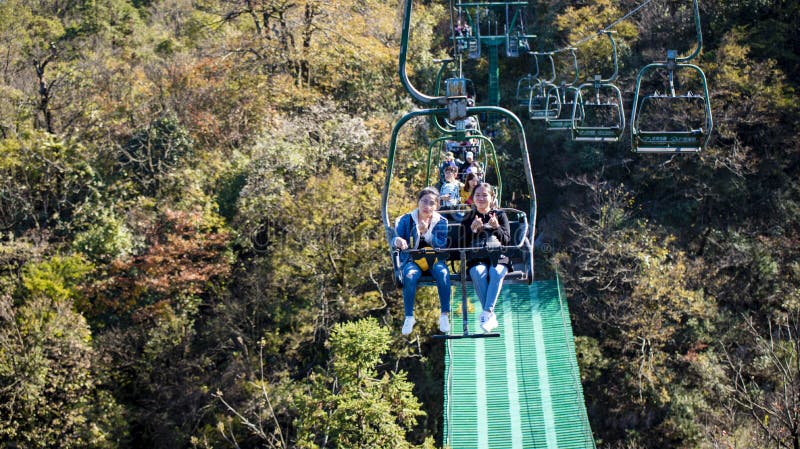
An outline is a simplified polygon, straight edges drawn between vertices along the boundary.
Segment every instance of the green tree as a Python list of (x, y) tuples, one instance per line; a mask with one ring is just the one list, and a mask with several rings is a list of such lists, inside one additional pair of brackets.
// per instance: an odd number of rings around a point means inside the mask
[(164, 182), (164, 178), (181, 164), (185, 164), (192, 153), (193, 143), (188, 133), (174, 116), (166, 116), (155, 119), (145, 128), (137, 130), (124, 146), (121, 153), (121, 164), (126, 167), (124, 174), (130, 176), (137, 181), (143, 191), (152, 195), (159, 191), (160, 185)]
[(406, 379), (405, 372), (379, 375), (376, 368), (382, 355), (387, 352), (391, 340), (388, 329), (379, 326), (375, 319), (364, 319), (356, 322), (336, 324), (330, 336), (331, 364), (327, 372), (314, 372), (308, 380), (303, 394), (297, 397), (298, 417), (296, 421), (298, 439), (297, 447), (311, 449), (324, 447), (347, 448), (397, 448), (432, 447), (432, 442), (429, 438), (420, 446), (407, 442), (404, 435), (416, 425), (417, 418), (424, 415), (417, 400), (412, 393), (412, 386)]
[(708, 346), (717, 308), (716, 300), (697, 288), (699, 272), (687, 255), (676, 248), (675, 239), (633, 213), (634, 197), (623, 187), (585, 180), (578, 181), (587, 187), (592, 209), (572, 215), (575, 238), (568, 250), (571, 257), (558, 256), (566, 270), (566, 282), (573, 300), (578, 304), (576, 323), (579, 332), (591, 336), (599, 345), (587, 359), (586, 371), (597, 377), (598, 383), (587, 385), (588, 397), (613, 406), (609, 408), (618, 411), (620, 423), (629, 419), (642, 424), (642, 431), (648, 431), (647, 424), (659, 429), (657, 433), (666, 445), (671, 441), (690, 441), (698, 436), (698, 429), (673, 425), (667, 410), (677, 415), (683, 410), (690, 416), (684, 419), (690, 423), (701, 407), (690, 406), (691, 396), (683, 393), (684, 384), (693, 390), (696, 379), (678, 375), (678, 368), (686, 362), (675, 354), (686, 354)]
[(11, 138), (0, 141), (0, 222), (5, 229), (20, 233), (31, 228), (42, 229), (69, 221), (76, 208), (83, 206), (88, 201), (94, 199), (100, 186), (100, 180), (89, 161), (90, 157), (85, 146), (75, 139), (60, 139), (46, 133), (34, 132), (21, 139)]
[(753, 317), (746, 317), (741, 324), (743, 339), (724, 348), (730, 382), (727, 386), (733, 402), (741, 413), (749, 419), (760, 431), (760, 443), (763, 447), (770, 446), (789, 449), (800, 449), (800, 339), (798, 335), (800, 323), (796, 314), (782, 323), (775, 323), (771, 320), (767, 320), (766, 330), (760, 330)]
[(59, 447), (68, 448), (115, 448), (125, 432), (121, 409), (107, 392), (99, 388), (95, 353), (91, 343), (92, 337), (85, 319), (74, 310), (74, 302), (80, 295), (78, 285), (92, 267), (78, 257), (57, 257), (48, 261), (26, 265), (22, 278), (22, 289), (16, 305), (9, 304), (10, 298), (1, 298), (6, 314), (0, 324), (0, 413), (2, 420), (0, 427), (0, 439), (4, 446), (39, 448)]

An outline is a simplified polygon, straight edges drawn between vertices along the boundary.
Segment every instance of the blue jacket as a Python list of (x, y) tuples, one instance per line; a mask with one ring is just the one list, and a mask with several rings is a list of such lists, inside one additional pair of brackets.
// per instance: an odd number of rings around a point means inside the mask
[(443, 201), (442, 205), (444, 206), (451, 207), (457, 205), (461, 202), (460, 195), (461, 188), (461, 184), (456, 181), (451, 182), (453, 183), (444, 183), (440, 190), (440, 195), (443, 196), (449, 194), (451, 199), (447, 201)]
[[(395, 246), (395, 240), (399, 237), (405, 239), (411, 249), (419, 249), (420, 236), (417, 224), (418, 210), (413, 211), (403, 215), (397, 219), (395, 229), (394, 236), (392, 240), (392, 246)], [(438, 212), (434, 212), (431, 221), (432, 225), (429, 230), (427, 235), (430, 243), (433, 248), (445, 248), (447, 244), (448, 221), (445, 217), (441, 216)], [(409, 255), (405, 253), (400, 253), (399, 258), (401, 268), (409, 259)]]

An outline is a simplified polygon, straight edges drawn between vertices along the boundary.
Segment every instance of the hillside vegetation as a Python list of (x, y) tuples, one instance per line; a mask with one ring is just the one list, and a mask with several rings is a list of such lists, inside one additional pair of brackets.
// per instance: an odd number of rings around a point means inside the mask
[[(378, 0), (0, 0), (0, 317), (0, 446), (11, 448), (429, 448), (441, 446), (443, 348), (426, 337), (433, 332), (438, 302), (432, 289), (419, 292), (418, 331), (412, 340), (401, 336), (402, 297), (394, 287), (378, 209), (390, 132), (397, 118), (415, 107), (397, 79), (402, 2)], [(631, 153), (628, 140), (612, 145), (577, 144), (524, 118), (539, 199), (539, 226), (547, 245), (537, 253), (537, 278), (553, 278), (557, 271), (567, 288), (589, 417), (599, 448), (800, 448), (800, 135), (797, 89), (800, 78), (800, 3), (776, 0), (702, 1), (704, 48), (697, 61), (708, 77), (716, 126), (709, 147), (699, 155), (641, 155)], [(630, 102), (637, 70), (673, 46), (684, 52), (692, 43), (691, 1), (656, 0), (617, 27), (620, 50), (620, 85)], [(539, 51), (572, 43), (617, 19), (641, 2), (612, 0), (552, 1), (530, 2)], [(415, 1), (409, 55), (414, 83), (429, 92), (438, 67), (433, 59), (447, 56), (448, 1)], [(517, 77), (529, 71), (529, 59), (501, 60), (502, 98), (513, 98)], [(582, 63), (609, 66), (603, 40), (592, 40), (579, 51)], [(409, 201), (424, 170), (422, 160), (404, 171)], [(486, 65), (470, 65), (480, 98), (486, 91)], [(428, 129), (421, 125), (406, 145), (426, 145)]]

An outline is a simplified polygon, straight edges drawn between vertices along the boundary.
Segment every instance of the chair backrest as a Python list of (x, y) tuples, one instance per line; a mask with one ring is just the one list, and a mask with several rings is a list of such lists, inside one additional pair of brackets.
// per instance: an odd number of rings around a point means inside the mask
[(526, 237), (527, 229), (527, 223), (514, 220), (509, 221), (511, 235), (511, 239), (508, 246), (521, 246), (524, 241)]
[[(448, 232), (446, 248), (461, 248), (465, 242), (464, 229), (459, 222), (453, 223), (448, 223)], [(459, 260), (459, 255), (455, 252), (451, 252), (449, 256), (449, 260)]]

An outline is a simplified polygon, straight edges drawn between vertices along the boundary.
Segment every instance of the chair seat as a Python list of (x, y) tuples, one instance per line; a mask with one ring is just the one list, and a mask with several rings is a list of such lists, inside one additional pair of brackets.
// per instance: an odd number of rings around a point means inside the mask
[(705, 135), (702, 129), (698, 130), (678, 131), (661, 131), (657, 132), (645, 131), (637, 132), (634, 137), (634, 148), (636, 152), (647, 153), (667, 153), (690, 152), (698, 152), (702, 150), (705, 140)]

